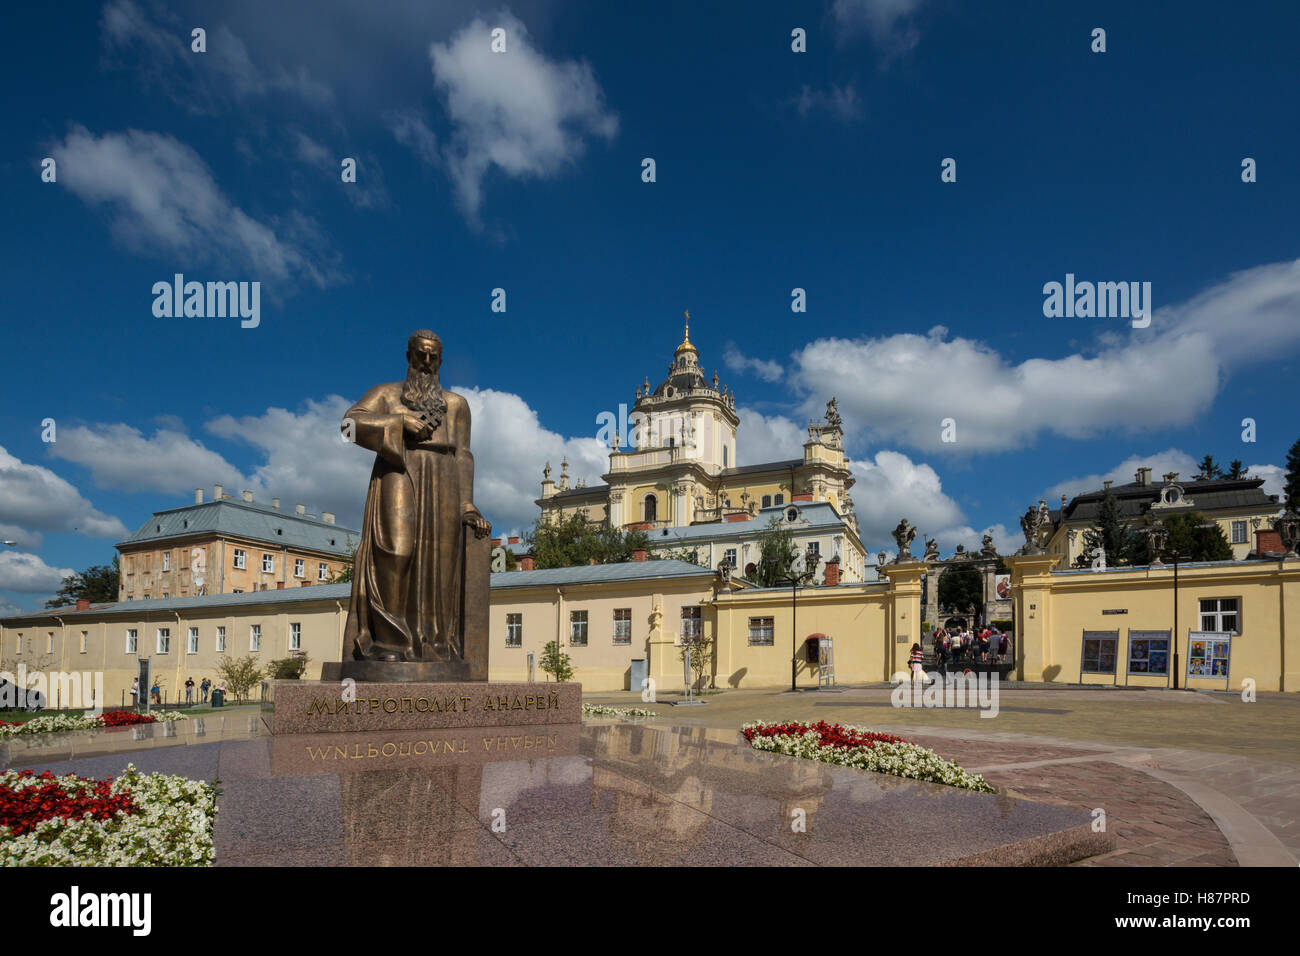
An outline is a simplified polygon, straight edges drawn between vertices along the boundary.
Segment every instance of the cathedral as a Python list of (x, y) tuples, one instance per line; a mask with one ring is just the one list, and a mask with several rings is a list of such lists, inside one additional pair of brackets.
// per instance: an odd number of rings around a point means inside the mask
[(811, 544), (825, 562), (839, 558), (838, 574), (846, 581), (862, 581), (868, 572), (849, 490), (854, 483), (844, 451), (842, 424), (833, 397), (828, 404), (824, 421), (810, 422), (802, 457), (742, 466), (736, 464), (736, 438), (740, 420), (733, 391), (720, 385), (716, 371), (709, 381), (700, 365), (698, 348), (689, 340), (689, 313), (684, 338), (675, 351), (665, 379), (652, 389), (648, 378), (638, 387), (629, 423), (631, 435), (613, 435), (608, 470), (599, 486), (571, 485), (566, 462), (562, 462), (558, 484), (552, 477), (550, 462), (543, 471), (542, 494), (537, 501), (544, 522), (582, 511), (591, 520), (648, 532), (655, 551), (695, 550), (699, 563), (714, 566), (726, 555), (742, 576), (757, 559), (756, 539), (774, 518), (788, 523), (801, 550)]

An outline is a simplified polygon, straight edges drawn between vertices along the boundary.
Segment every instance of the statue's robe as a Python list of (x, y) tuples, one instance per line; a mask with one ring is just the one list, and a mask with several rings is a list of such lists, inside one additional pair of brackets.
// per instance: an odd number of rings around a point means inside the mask
[(472, 510), (473, 460), (470, 450), (470, 413), (464, 398), (448, 390), (441, 391), (448, 409), (431, 436), (417, 443), (403, 433), (403, 413), (419, 414), (401, 403), (404, 382), (376, 386), (348, 411), (343, 428), (351, 421), (355, 443), (377, 453), (368, 489), (360, 542), (354, 558), (352, 591), (344, 638), (344, 652), (359, 660), (392, 651), (402, 660), (454, 660), (463, 657), (462, 629), (463, 515)]

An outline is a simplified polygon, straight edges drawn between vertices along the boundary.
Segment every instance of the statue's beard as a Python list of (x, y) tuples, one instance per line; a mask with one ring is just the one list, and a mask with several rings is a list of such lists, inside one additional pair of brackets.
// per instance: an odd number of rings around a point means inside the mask
[(440, 424), (447, 409), (447, 405), (442, 393), (437, 371), (423, 371), (409, 366), (401, 398), (402, 403), (407, 407), (419, 413), (435, 428)]

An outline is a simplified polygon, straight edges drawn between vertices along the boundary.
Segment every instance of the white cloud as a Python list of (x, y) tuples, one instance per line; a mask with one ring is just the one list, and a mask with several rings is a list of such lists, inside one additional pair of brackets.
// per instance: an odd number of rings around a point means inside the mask
[(892, 55), (904, 53), (916, 46), (921, 35), (912, 19), (925, 0), (833, 0), (831, 11), (835, 24), (845, 36), (852, 37), (863, 32), (868, 33), (877, 47)]
[(0, 619), (25, 613), (23, 609), (7, 601), (0, 600)]
[(1276, 465), (1249, 465), (1246, 470), (1250, 478), (1264, 478), (1263, 493), (1279, 496), (1279, 506), (1285, 506), (1285, 488), (1286, 472), (1284, 468)]
[[(792, 379), (805, 396), (802, 412), (819, 412), (827, 382), (833, 382), (847, 430), (874, 442), (903, 441), (918, 448), (962, 453), (1024, 447), (1046, 432), (1079, 439), (1111, 431), (1131, 433), (1192, 425), (1207, 412), (1231, 370), (1294, 348), (1300, 341), (1300, 261), (1261, 266), (1238, 274), (1184, 304), (1156, 311), (1150, 329), (1106, 333), (1093, 352), (1012, 362), (984, 342), (951, 335), (940, 325), (924, 336), (908, 333), (872, 338), (814, 340), (794, 356)], [(948, 417), (956, 421), (956, 443), (943, 443), (941, 422)]]
[(422, 162), (429, 166), (437, 165), (439, 158), (437, 138), (424, 119), (413, 110), (395, 110), (385, 114), (385, 121), (397, 141), (411, 149)]
[(323, 287), (339, 280), (333, 273), (338, 256), (322, 252), (327, 242), (312, 220), (296, 211), (273, 225), (257, 221), (238, 208), (221, 192), (207, 166), (195, 151), (170, 135), (133, 130), (110, 132), (98, 137), (82, 126), (74, 126), (63, 141), (52, 145), (51, 154), (58, 162), (59, 182), (89, 205), (109, 207), (112, 232), (117, 240), (133, 251), (173, 256), (177, 263), (208, 260), (251, 272), (255, 279), (285, 283), (304, 281)]
[(165, 427), (156, 429), (149, 437), (133, 426), (122, 423), (87, 426), (66, 426), (60, 430), (58, 441), (50, 447), (52, 456), (88, 467), (97, 486), (131, 492), (150, 491), (180, 493), (221, 481), (231, 487), (243, 480), (238, 470), (220, 454), (206, 447), (183, 432)]
[[(299, 102), (316, 107), (330, 106), (334, 98), (332, 89), (301, 65), (291, 69), (278, 65), (266, 68), (255, 65), (244, 42), (223, 24), (192, 23), (157, 3), (139, 4), (130, 0), (111, 0), (105, 5), (101, 18), (102, 37), (108, 57), (129, 60), (149, 88), (160, 90), (192, 110), (207, 111), (219, 106), (281, 93)], [(191, 51), (191, 31), (195, 25), (203, 25), (207, 33), (205, 53)]]
[(724, 349), (723, 360), (727, 368), (738, 373), (751, 372), (764, 382), (776, 382), (782, 377), (783, 367), (778, 362), (746, 357), (733, 342), (728, 342)]
[(838, 120), (847, 122), (861, 118), (864, 114), (864, 108), (858, 93), (852, 83), (842, 86), (832, 83), (824, 90), (804, 84), (799, 95), (791, 99), (800, 116), (806, 116), (815, 111), (825, 111)]
[[(41, 540), (38, 532), (78, 532), (94, 537), (125, 537), (129, 532), (118, 518), (100, 512), (71, 484), (47, 468), (23, 462), (0, 447), (0, 537), (17, 540), (24, 547), (37, 546)], [(59, 442), (49, 447), (56, 448), (63, 443), (66, 432), (60, 432)]]
[[(488, 24), (478, 18), (445, 43), (433, 43), (429, 51), (436, 85), (454, 130), (443, 155), (462, 211), (472, 225), (478, 225), (485, 177), (492, 168), (516, 179), (553, 177), (577, 160), (585, 150), (587, 134), (612, 140), (618, 129), (617, 116), (606, 109), (603, 93), (589, 63), (549, 59), (532, 45), (525, 25), (507, 12)], [(491, 29), (504, 28), (508, 52), (492, 53)]]
[(55, 568), (48, 565), (39, 557), (34, 554), (9, 550), (0, 550), (0, 590), (27, 593), (45, 593), (52, 594), (59, 589), (64, 578), (75, 573), (72, 568)]
[(780, 415), (766, 416), (751, 409), (741, 408), (736, 411), (740, 418), (740, 424), (737, 431), (737, 444), (736, 451), (737, 465), (751, 465), (802, 457), (802, 446), (807, 437), (806, 432), (788, 418)]

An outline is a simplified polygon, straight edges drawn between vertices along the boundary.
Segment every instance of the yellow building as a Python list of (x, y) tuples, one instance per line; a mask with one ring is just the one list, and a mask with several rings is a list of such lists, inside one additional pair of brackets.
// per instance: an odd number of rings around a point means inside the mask
[(1179, 480), (1179, 473), (1166, 473), (1161, 481), (1153, 481), (1151, 467), (1137, 468), (1134, 482), (1117, 486), (1107, 481), (1104, 488), (1077, 496), (1068, 502), (1063, 497), (1060, 508), (1051, 511), (1052, 529), (1047, 551), (1063, 557), (1062, 567), (1070, 567), (1084, 551), (1083, 531), (1096, 526), (1099, 509), (1108, 494), (1115, 497), (1124, 520), (1135, 528), (1148, 521), (1195, 512), (1220, 526), (1236, 560), (1244, 559), (1253, 550), (1256, 531), (1269, 528), (1270, 522), (1282, 509), (1277, 496), (1266, 494), (1262, 489), (1265, 480), (1259, 478)]
[(282, 511), (277, 497), (269, 506), (255, 501), (248, 490), (237, 501), (216, 484), (213, 501), (205, 502), (202, 489), (196, 490), (194, 504), (156, 512), (135, 533), (117, 545), (120, 556), (119, 600), (154, 600), (210, 594), (234, 594), (324, 584), (345, 567), (348, 554), (360, 541), (360, 532), (336, 525), (334, 515), (325, 511), (317, 518), (298, 503), (293, 512)]
[(562, 462), (559, 482), (552, 481), (550, 463), (543, 469), (542, 494), (537, 501), (543, 520), (559, 519), (581, 511), (590, 519), (617, 527), (651, 532), (651, 548), (677, 550), (683, 546), (674, 535), (655, 535), (667, 529), (705, 528), (690, 536), (696, 546), (717, 545), (729, 534), (728, 524), (782, 516), (783, 505), (826, 503), (841, 529), (838, 538), (843, 579), (861, 581), (865, 575), (866, 555), (859, 537), (850, 490), (855, 482), (844, 450), (842, 425), (834, 399), (829, 400), (825, 421), (810, 422), (802, 457), (756, 465), (736, 465), (736, 436), (740, 423), (733, 392), (719, 385), (717, 373), (707, 380), (695, 345), (689, 340), (689, 321), (684, 338), (676, 349), (665, 380), (652, 389), (648, 378), (636, 390), (635, 403), (625, 422), (608, 421), (600, 437), (610, 439), (609, 469), (599, 486), (571, 486), (566, 462)]
[[(682, 638), (700, 634), (712, 643), (705, 683), (721, 688), (789, 686), (793, 658), (799, 687), (815, 687), (824, 675), (816, 639), (830, 638), (835, 681), (845, 685), (881, 682), (905, 672), (911, 645), (920, 642), (922, 561), (884, 566), (881, 582), (770, 589), (753, 588), (685, 561), (650, 561), (492, 574), (488, 677), (493, 680), (545, 680), (539, 664), (546, 644), (557, 640), (586, 692), (640, 689), (639, 674), (652, 678), (658, 693), (683, 690)], [(1186, 565), (1164, 566), (1097, 571), (1057, 570), (1060, 555), (1008, 557), (1016, 622), (1012, 648), (1017, 680), (1210, 689), (1300, 691), (1300, 560), (1271, 559)], [(217, 679), (221, 659), (249, 655), (262, 664), (300, 652), (308, 654), (307, 679), (319, 678), (321, 662), (340, 660), (350, 584), (50, 610), (0, 619), (0, 671), (102, 671), (107, 705), (130, 703), (127, 693), (141, 657), (147, 657), (169, 700), (177, 700), (187, 677)]]

